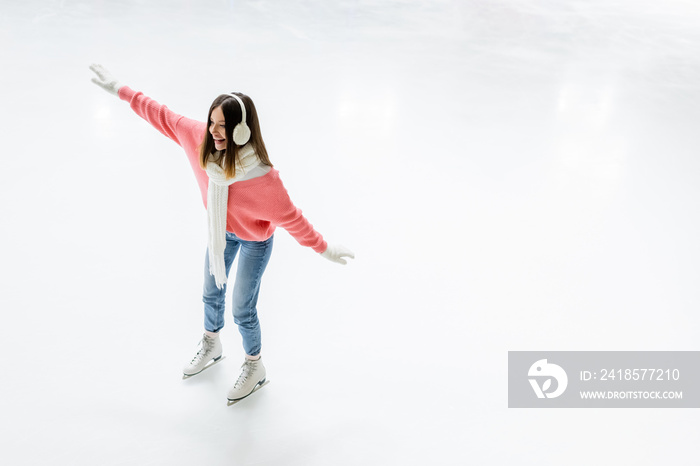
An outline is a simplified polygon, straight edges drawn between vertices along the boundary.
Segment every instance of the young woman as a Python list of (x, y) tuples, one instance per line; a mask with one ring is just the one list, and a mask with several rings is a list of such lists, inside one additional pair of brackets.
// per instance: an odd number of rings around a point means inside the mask
[(252, 100), (242, 93), (220, 94), (209, 107), (208, 124), (180, 116), (166, 107), (118, 82), (101, 65), (93, 65), (89, 68), (97, 74), (91, 80), (107, 91), (130, 103), (131, 108), (158, 130), (183, 148), (194, 171), (207, 212), (208, 226), (208, 244), (205, 262), (203, 297), (204, 307), (204, 334), (197, 352), (183, 370), (184, 376), (194, 376), (221, 358), (222, 350), (219, 333), (223, 326), (228, 272), (238, 252), (239, 259), (233, 293), (233, 316), (241, 334), (246, 357), (237, 381), (228, 393), (229, 401), (239, 400), (250, 394), (265, 381), (266, 371), (261, 359), (261, 335), (256, 305), (262, 277), (271, 254), (274, 232), (277, 226), (284, 228), (302, 245), (309, 247), (331, 261), (346, 264), (344, 257), (355, 258), (351, 251), (339, 245), (329, 245), (294, 205), (270, 161), (261, 135), (257, 113)]

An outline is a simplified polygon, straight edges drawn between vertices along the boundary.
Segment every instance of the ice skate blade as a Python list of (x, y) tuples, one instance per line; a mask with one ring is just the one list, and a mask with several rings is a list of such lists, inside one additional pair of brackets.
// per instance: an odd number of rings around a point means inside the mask
[(262, 384), (258, 384), (249, 394), (244, 397), (234, 400), (228, 399), (227, 402), (227, 406), (231, 406), (245, 399), (266, 385), (269, 384), (269, 380), (266, 379)]
[(206, 365), (203, 369), (196, 373), (191, 375), (183, 374), (183, 380), (186, 379), (190, 378), (202, 373), (202, 372), (215, 365), (222, 361), (225, 357), (226, 356), (222, 356), (217, 359), (212, 361)]

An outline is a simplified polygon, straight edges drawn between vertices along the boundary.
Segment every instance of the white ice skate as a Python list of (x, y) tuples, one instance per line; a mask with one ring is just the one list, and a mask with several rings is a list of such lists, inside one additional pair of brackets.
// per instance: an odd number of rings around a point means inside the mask
[(202, 340), (200, 342), (200, 347), (196, 354), (190, 362), (183, 367), (183, 379), (190, 377), (199, 373), (217, 363), (222, 359), (222, 346), (219, 337), (215, 338), (210, 337), (204, 333)]
[(268, 383), (266, 379), (266, 371), (261, 359), (254, 361), (247, 359), (241, 367), (241, 373), (238, 379), (227, 395), (229, 406), (236, 403), (250, 395)]

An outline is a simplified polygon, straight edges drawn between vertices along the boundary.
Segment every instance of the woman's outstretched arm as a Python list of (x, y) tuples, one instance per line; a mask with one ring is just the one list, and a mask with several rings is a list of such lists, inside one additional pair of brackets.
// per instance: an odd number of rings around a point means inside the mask
[(181, 146), (191, 141), (182, 140), (194, 134), (203, 134), (206, 127), (204, 123), (184, 117), (172, 111), (166, 106), (161, 104), (139, 92), (133, 90), (116, 79), (102, 65), (94, 64), (89, 67), (97, 76), (92, 78), (93, 82), (108, 92), (128, 102), (133, 110), (160, 132)]

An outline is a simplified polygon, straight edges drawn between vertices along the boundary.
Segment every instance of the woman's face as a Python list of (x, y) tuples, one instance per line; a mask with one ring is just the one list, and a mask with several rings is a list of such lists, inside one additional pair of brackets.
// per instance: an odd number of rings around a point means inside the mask
[(212, 110), (209, 126), (209, 130), (214, 140), (215, 148), (218, 150), (226, 150), (226, 137), (224, 128), (225, 120), (223, 112), (220, 106)]

